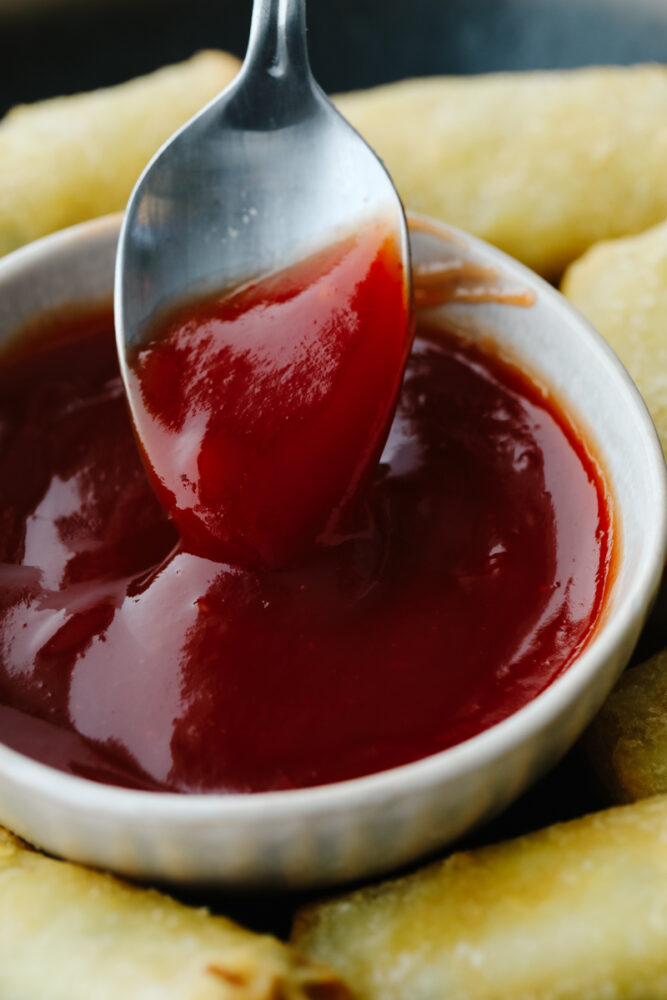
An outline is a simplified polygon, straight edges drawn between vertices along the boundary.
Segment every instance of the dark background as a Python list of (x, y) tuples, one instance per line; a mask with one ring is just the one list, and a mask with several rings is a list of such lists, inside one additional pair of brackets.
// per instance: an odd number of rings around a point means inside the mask
[[(473, 73), (496, 70), (568, 67), (592, 63), (667, 62), (667, 0), (310, 0), (308, 9), (311, 62), (321, 85), (330, 92), (364, 87), (408, 76), (444, 73)], [(247, 39), (251, 0), (41, 0), (0, 0), (0, 115), (15, 103), (108, 85), (185, 58), (202, 47), (224, 48), (241, 56)], [(577, 748), (498, 820), (467, 838), (466, 845), (500, 839), (602, 806), (604, 802)], [(200, 894), (191, 901), (204, 901), (254, 926), (286, 934), (294, 907), (305, 897), (204, 897)], [(635, 663), (667, 642), (667, 591), (663, 596), (635, 656)]]
[[(473, 73), (491, 70), (573, 66), (589, 63), (667, 60), (667, 0), (310, 0), (308, 11), (312, 65), (320, 83), (329, 92), (359, 88), (408, 76), (441, 73)], [(0, 114), (19, 102), (112, 84), (188, 56), (201, 47), (223, 48), (242, 55), (247, 40), (251, 0), (36, 0), (0, 0)]]

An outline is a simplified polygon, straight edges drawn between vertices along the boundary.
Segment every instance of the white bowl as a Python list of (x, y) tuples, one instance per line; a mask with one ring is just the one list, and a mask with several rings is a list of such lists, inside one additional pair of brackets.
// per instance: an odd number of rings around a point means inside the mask
[[(441, 226), (442, 238), (454, 240), (468, 259), (496, 270), (506, 282), (535, 294), (533, 306), (448, 304), (433, 313), (472, 336), (490, 336), (554, 392), (591, 443), (602, 464), (613, 493), (616, 531), (620, 533), (620, 556), (604, 619), (592, 641), (563, 675), (522, 710), (470, 740), (418, 762), (370, 776), (321, 787), (250, 795), (182, 795), (123, 790), (64, 774), (0, 745), (0, 821), (36, 845), (68, 858), (140, 878), (188, 883), (295, 887), (340, 882), (384, 872), (440, 847), (502, 809), (571, 746), (602, 702), (629, 659), (655, 593), (664, 563), (667, 532), (667, 490), (664, 460), (651, 420), (633, 383), (604, 341), (555, 290), (517, 263), (481, 241)], [(0, 260), (0, 345), (38, 315), (63, 306), (111, 301), (114, 254), (121, 219), (110, 217), (60, 232)]]

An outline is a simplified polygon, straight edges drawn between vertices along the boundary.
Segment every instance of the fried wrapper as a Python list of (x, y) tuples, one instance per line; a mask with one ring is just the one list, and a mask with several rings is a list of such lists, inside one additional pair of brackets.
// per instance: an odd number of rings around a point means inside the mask
[(667, 793), (667, 648), (643, 663), (625, 672), (584, 737), (584, 746), (594, 770), (612, 801), (630, 802), (660, 793)]
[(300, 956), (273, 938), (253, 934), (225, 919), (180, 904), (156, 892), (131, 887), (110, 876), (48, 858), (29, 849), (8, 832), (0, 829), (0, 996), (5, 1000), (240, 1000), (349, 1000), (349, 994), (332, 973)]
[(603, 335), (619, 357), (636, 383), (648, 407), (659, 434), (664, 452), (667, 457), (667, 221), (636, 237), (606, 242), (594, 247), (567, 270), (562, 283), (562, 292), (592, 323)]
[[(385, 161), (408, 208), (440, 218), (489, 240), (549, 277), (559, 277), (566, 265), (599, 240), (638, 232), (667, 217), (667, 186), (663, 182), (663, 166), (667, 153), (667, 67), (652, 65), (627, 68), (597, 68), (552, 72), (494, 74), (477, 77), (441, 77), (410, 80), (336, 97), (339, 108)], [(122, 208), (143, 166), (166, 138), (232, 79), (239, 67), (236, 58), (208, 51), (185, 63), (116, 87), (14, 109), (0, 124), (0, 254), (58, 228)]]
[(548, 277), (556, 278), (570, 262), (599, 240), (640, 232), (667, 217), (667, 185), (664, 178), (667, 159), (667, 66), (649, 65), (626, 68), (591, 68), (563, 71), (495, 74), (475, 77), (415, 79), (338, 97), (338, 107), (385, 161), (407, 208), (439, 218), (486, 239)]
[(0, 255), (58, 229), (124, 208), (132, 189), (145, 165), (165, 140), (231, 81), (239, 68), (238, 60), (224, 52), (201, 52), (188, 61), (117, 86), (14, 108), (0, 123)]
[(293, 942), (311, 957), (330, 963), (348, 983), (358, 1000), (630, 1000), (667, 998), (667, 797), (660, 796), (546, 829), (506, 843), (459, 854), (403, 878), (301, 911), (295, 923)]

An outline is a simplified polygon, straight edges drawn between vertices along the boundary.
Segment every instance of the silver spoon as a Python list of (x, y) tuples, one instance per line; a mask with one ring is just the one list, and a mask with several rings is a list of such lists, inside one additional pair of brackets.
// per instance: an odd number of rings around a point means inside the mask
[(410, 280), (408, 234), (402, 206), (388, 174), (375, 154), (336, 110), (312, 77), (307, 52), (304, 0), (255, 0), (247, 56), (235, 81), (172, 138), (153, 159), (140, 178), (129, 201), (118, 248), (115, 289), (117, 342), (122, 373), (132, 408), (132, 392), (128, 374), (128, 353), (139, 346), (154, 317), (177, 301), (222, 290), (296, 262), (362, 225), (364, 220), (382, 218), (400, 249), (406, 285)]
[[(332, 106), (312, 77), (306, 51), (305, 0), (255, 0), (247, 59), (234, 83), (169, 141), (148, 166), (131, 196), (120, 237), (116, 271), (115, 306), (118, 352), (130, 410), (154, 488), (190, 550), (211, 558), (278, 567), (292, 563), (316, 545), (332, 543), (350, 530), (349, 513), (361, 507), (362, 494), (388, 429), (411, 337), (409, 252), (406, 222), (400, 200), (381, 162)], [(312, 343), (313, 325), (300, 329), (296, 318), (267, 336), (265, 348), (273, 353), (269, 369), (260, 349), (258, 361), (252, 339), (233, 348), (248, 374), (242, 385), (243, 403), (226, 410), (235, 363), (198, 383), (188, 382), (188, 352), (180, 356), (182, 379), (162, 402), (179, 401), (179, 415), (157, 418), (143, 406), (147, 398), (132, 367), (158, 347), (157, 317), (174, 305), (215, 296), (216, 301), (252, 280), (281, 272), (324, 248), (373, 234), (390, 242), (400, 261), (390, 290), (376, 282), (373, 301), (364, 298), (364, 315), (382, 317), (377, 363), (368, 357), (369, 320), (363, 321), (331, 290), (320, 297), (315, 325), (323, 338), (324, 357), (336, 352), (334, 333), (348, 314), (347, 343), (356, 345), (338, 361), (313, 363), (305, 345)], [(310, 428), (305, 454), (294, 450), (296, 425)], [(183, 434), (163, 448), (165, 430), (178, 427)], [(291, 391), (302, 407), (294, 413), (285, 394)], [(270, 382), (282, 402), (261, 393)], [(203, 361), (196, 350), (190, 357), (196, 373)], [(354, 386), (347, 409), (342, 385)], [(400, 310), (386, 312), (389, 302), (399, 303)]]

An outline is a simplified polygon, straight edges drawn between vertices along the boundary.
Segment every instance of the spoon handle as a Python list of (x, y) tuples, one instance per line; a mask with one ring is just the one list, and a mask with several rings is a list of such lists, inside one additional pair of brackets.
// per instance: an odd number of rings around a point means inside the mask
[(264, 73), (277, 80), (311, 79), (306, 37), (306, 18), (305, 14), (306, 0), (254, 0), (248, 48), (243, 68), (244, 73)]

